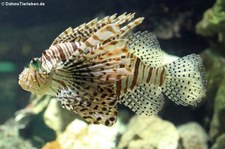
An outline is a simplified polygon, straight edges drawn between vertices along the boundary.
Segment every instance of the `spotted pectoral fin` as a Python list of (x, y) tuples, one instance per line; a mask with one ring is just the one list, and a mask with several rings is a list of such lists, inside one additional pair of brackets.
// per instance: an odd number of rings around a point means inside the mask
[(117, 108), (115, 107), (109, 107), (111, 108), (104, 106), (106, 105), (100, 105), (95, 103), (90, 105), (89, 105), (86, 107), (78, 106), (80, 107), (73, 107), (77, 109), (74, 112), (78, 113), (87, 123), (92, 124), (102, 124), (107, 126), (111, 126), (116, 122), (117, 118)]
[(146, 32), (138, 32), (128, 37), (129, 42), (128, 45), (129, 52), (133, 53), (136, 56), (140, 59), (141, 59), (144, 64), (153, 67), (157, 67), (162, 66), (163, 55), (160, 48), (159, 43), (155, 35), (149, 32), (145, 31)]
[(112, 125), (116, 122), (117, 116), (117, 97), (113, 91), (112, 86), (110, 85), (106, 86), (92, 85), (91, 86), (85, 87), (81, 87), (70, 89), (72, 88), (60, 90), (62, 91), (58, 94), (58, 98), (60, 99), (62, 106), (63, 107), (69, 110), (73, 111), (79, 115), (86, 121), (89, 123), (94, 124), (103, 124), (107, 126), (111, 126)]
[(138, 114), (142, 115), (142, 114), (150, 116), (150, 115), (157, 114), (161, 109), (164, 103), (164, 99), (160, 89), (159, 87), (152, 84), (149, 84), (143, 83), (138, 85), (132, 90), (127, 90), (127, 92), (123, 95), (121, 95), (121, 102), (126, 106), (130, 108), (130, 109)]

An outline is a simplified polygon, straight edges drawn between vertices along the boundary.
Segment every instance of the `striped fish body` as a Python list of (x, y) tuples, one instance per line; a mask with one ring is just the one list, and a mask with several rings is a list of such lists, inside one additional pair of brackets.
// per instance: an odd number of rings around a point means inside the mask
[(133, 63), (129, 66), (127, 66), (133, 70), (133, 74), (127, 77), (116, 82), (116, 95), (117, 93), (118, 97), (122, 97), (125, 93), (126, 95), (127, 90), (132, 90), (139, 84), (144, 83), (148, 83), (157, 86), (161, 87), (165, 79), (165, 69), (162, 65), (162, 67), (154, 67), (145, 65), (140, 59), (132, 54), (128, 57), (135, 59)]
[(128, 56), (131, 57), (135, 59), (134, 63), (129, 66), (127, 66), (133, 70), (133, 74), (116, 82), (115, 85), (115, 91), (119, 99), (120, 103), (121, 103), (128, 107), (136, 113), (150, 116), (154, 114), (157, 114), (158, 112), (163, 106), (164, 101), (161, 89), (162, 86), (165, 81), (166, 77), (165, 67), (164, 66), (158, 67), (149, 66), (143, 63), (140, 58), (137, 57), (132, 54)]
[(53, 68), (56, 68), (59, 63), (67, 61), (72, 55), (81, 45), (81, 43), (79, 42), (67, 42), (65, 43), (64, 43), (53, 45), (48, 49), (43, 52), (42, 55), (39, 60), (40, 60), (41, 64), (42, 64), (42, 68), (48, 72), (51, 72)]

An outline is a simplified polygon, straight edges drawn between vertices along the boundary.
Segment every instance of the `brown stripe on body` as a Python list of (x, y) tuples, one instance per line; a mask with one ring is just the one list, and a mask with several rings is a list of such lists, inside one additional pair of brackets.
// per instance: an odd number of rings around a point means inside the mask
[(159, 86), (163, 86), (162, 85), (164, 81), (165, 68), (163, 66), (163, 68), (160, 75), (160, 82)]
[(158, 83), (157, 82), (158, 72), (159, 68), (156, 69), (156, 74), (154, 80), (154, 84)]
[(46, 60), (50, 61), (51, 65), (52, 63), (51, 58), (49, 57), (46, 51), (44, 51), (43, 54), (46, 59)]
[(54, 59), (52, 52), (52, 50), (48, 50), (50, 49), (46, 50), (46, 54), (50, 57), (51, 60)]
[[(71, 56), (73, 52), (72, 52), (73, 51), (73, 46), (72, 46), (72, 43), (69, 43), (67, 46), (68, 47), (68, 50), (67, 49), (69, 56)], [(72, 49), (71, 48), (72, 48)], [(71, 50), (70, 49), (71, 49)]]
[(151, 67), (150, 66), (148, 75), (147, 79), (147, 83), (149, 83), (150, 79), (151, 79), (152, 73), (153, 68)]
[(66, 49), (68, 57), (67, 56), (67, 60), (72, 54), (74, 50), (73, 49), (72, 43), (67, 43), (66, 45), (67, 49)]
[(116, 89), (117, 87), (116, 93), (118, 97), (120, 96), (121, 86), (121, 80), (120, 80), (116, 82)]
[(62, 61), (66, 60), (66, 58), (63, 50), (61, 46), (60, 45), (56, 45), (56, 47), (60, 55), (61, 60), (64, 60)]
[(68, 50), (67, 50), (69, 57), (68, 58), (73, 54), (74, 50), (73, 43), (68, 43), (67, 46), (68, 46)]
[(57, 57), (54, 49), (51, 50), (53, 54), (53, 58), (56, 59)]
[(145, 69), (146, 65), (143, 65), (142, 74), (142, 81), (144, 79), (145, 71)]
[(138, 72), (140, 64), (140, 60), (138, 57), (135, 64), (134, 72), (133, 79), (130, 89), (131, 87), (131, 90), (134, 88), (137, 82), (138, 74)]
[(67, 44), (62, 44), (59, 46), (61, 46), (65, 56), (66, 57), (70, 56), (68, 54), (69, 48)]
[(76, 44), (75, 43), (71, 43), (71, 44), (73, 48), (73, 52), (75, 52), (78, 48)]

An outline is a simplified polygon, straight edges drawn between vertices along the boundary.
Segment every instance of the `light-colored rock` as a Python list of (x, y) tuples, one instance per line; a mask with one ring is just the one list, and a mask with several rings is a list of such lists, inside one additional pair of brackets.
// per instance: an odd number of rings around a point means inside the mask
[(48, 127), (49, 126), (51, 128), (58, 134), (62, 132), (70, 122), (76, 118), (76, 114), (74, 112), (70, 111), (67, 110), (62, 108), (60, 103), (56, 98), (52, 98), (49, 103), (47, 108), (44, 113), (44, 120)]
[(131, 119), (131, 120), (127, 128), (127, 130), (123, 135), (119, 143), (118, 148), (121, 149), (125, 148), (130, 149), (176, 149), (178, 145), (178, 140), (179, 138), (178, 133), (174, 125), (171, 123), (167, 121), (161, 120), (159, 117), (155, 116), (148, 117), (146, 116), (136, 116)]
[(48, 143), (42, 148), (45, 149), (50, 149), (54, 148), (59, 149), (114, 149), (116, 145), (116, 139), (119, 134), (121, 134), (124, 129), (124, 125), (118, 120), (116, 124), (115, 123), (112, 127), (108, 127), (103, 125), (97, 125), (91, 124), (89, 125), (83, 121), (77, 119), (68, 125), (65, 131), (57, 137), (57, 140)]
[(180, 135), (180, 141), (179, 148), (182, 149), (208, 149), (207, 143), (208, 139), (207, 133), (206, 132), (199, 124), (194, 122), (190, 122), (190, 123), (185, 124), (178, 127), (179, 137)]

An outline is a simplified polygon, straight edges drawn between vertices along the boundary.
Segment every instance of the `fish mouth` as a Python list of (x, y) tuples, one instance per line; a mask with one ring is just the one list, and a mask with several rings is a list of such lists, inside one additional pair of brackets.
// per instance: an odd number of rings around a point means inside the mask
[(31, 79), (32, 77), (30, 76), (35, 74), (31, 74), (32, 72), (28, 69), (30, 68), (25, 68), (21, 74), (20, 73), (18, 83), (22, 88), (23, 89), (27, 91), (31, 91), (33, 87), (32, 88), (32, 84), (31, 81), (32, 83)]

